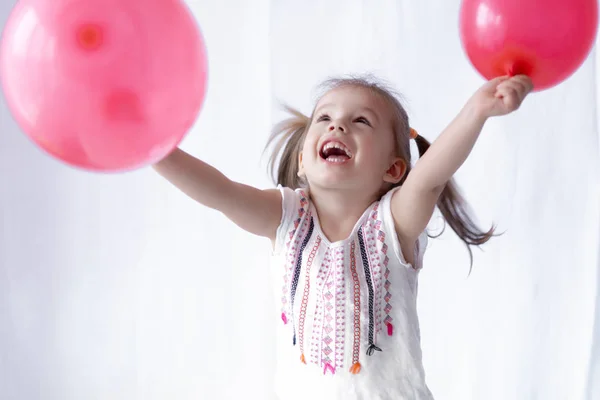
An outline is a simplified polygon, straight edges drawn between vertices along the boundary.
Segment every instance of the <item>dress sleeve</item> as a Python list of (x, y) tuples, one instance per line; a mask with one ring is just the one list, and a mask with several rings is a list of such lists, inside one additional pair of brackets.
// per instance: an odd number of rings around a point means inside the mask
[(423, 231), (418, 238), (414, 252), (414, 265), (407, 262), (402, 252), (401, 247), (395, 227), (391, 210), (391, 199), (394, 192), (400, 188), (398, 187), (391, 190), (384, 195), (380, 202), (380, 207), (382, 214), (382, 218), (386, 231), (390, 238), (394, 253), (406, 267), (419, 271), (423, 266), (423, 258), (428, 242), (428, 237), (426, 231)]
[(294, 232), (295, 222), (301, 217), (300, 212), (304, 208), (303, 203), (307, 201), (303, 191), (299, 190), (294, 190), (290, 188), (279, 185), (278, 188), (280, 190), (282, 197), (282, 216), (276, 235), (276, 239), (273, 250), (273, 254), (279, 254), (284, 248), (286, 244), (286, 239), (293, 230)]

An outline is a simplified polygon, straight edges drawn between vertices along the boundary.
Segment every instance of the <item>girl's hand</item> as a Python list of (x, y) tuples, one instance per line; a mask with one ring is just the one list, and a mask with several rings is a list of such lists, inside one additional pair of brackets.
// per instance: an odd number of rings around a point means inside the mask
[(529, 77), (522, 75), (518, 75), (513, 77), (504, 76), (493, 79), (484, 84), (473, 96), (469, 102), (480, 112), (482, 117), (486, 118), (496, 116), (506, 115), (518, 109), (527, 95), (532, 91), (533, 85)]

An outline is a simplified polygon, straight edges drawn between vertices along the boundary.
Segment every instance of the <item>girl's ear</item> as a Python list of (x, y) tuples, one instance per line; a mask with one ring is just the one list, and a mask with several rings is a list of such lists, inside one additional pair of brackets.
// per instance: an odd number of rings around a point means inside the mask
[(401, 181), (404, 176), (406, 172), (407, 168), (406, 162), (401, 158), (396, 158), (388, 169), (384, 175), (383, 180), (390, 183), (395, 184)]
[(299, 166), (298, 170), (297, 175), (302, 178), (305, 174), (302, 160), (303, 158), (303, 153), (301, 152), (299, 152), (298, 161), (298, 166)]

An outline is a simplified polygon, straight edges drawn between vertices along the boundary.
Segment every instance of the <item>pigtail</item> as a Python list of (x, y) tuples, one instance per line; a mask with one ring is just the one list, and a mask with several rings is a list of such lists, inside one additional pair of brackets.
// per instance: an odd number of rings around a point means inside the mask
[[(473, 256), (471, 246), (479, 246), (485, 243), (494, 236), (495, 226), (486, 232), (480, 229), (473, 220), (467, 203), (458, 190), (457, 186), (453, 180), (449, 180), (439, 198), (437, 205), (446, 221), (467, 247), (469, 252), (471, 268), (473, 263)], [(419, 154), (421, 158), (429, 148), (430, 144), (424, 137), (417, 135), (415, 139)]]
[(274, 147), (269, 160), (269, 172), (276, 184), (295, 189), (306, 185), (298, 175), (299, 165), (298, 155), (300, 154), (304, 140), (305, 134), (310, 124), (310, 118), (298, 111), (288, 106), (283, 107), (292, 116), (275, 125), (269, 138), (267, 143), (267, 147), (274, 143)]

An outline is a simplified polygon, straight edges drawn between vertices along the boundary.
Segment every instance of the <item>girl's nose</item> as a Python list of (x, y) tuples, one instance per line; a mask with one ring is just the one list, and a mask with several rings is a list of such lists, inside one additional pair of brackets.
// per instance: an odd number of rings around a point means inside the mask
[(329, 126), (329, 130), (330, 132), (335, 130), (337, 129), (344, 133), (345, 133), (345, 128), (340, 124), (333, 123)]

